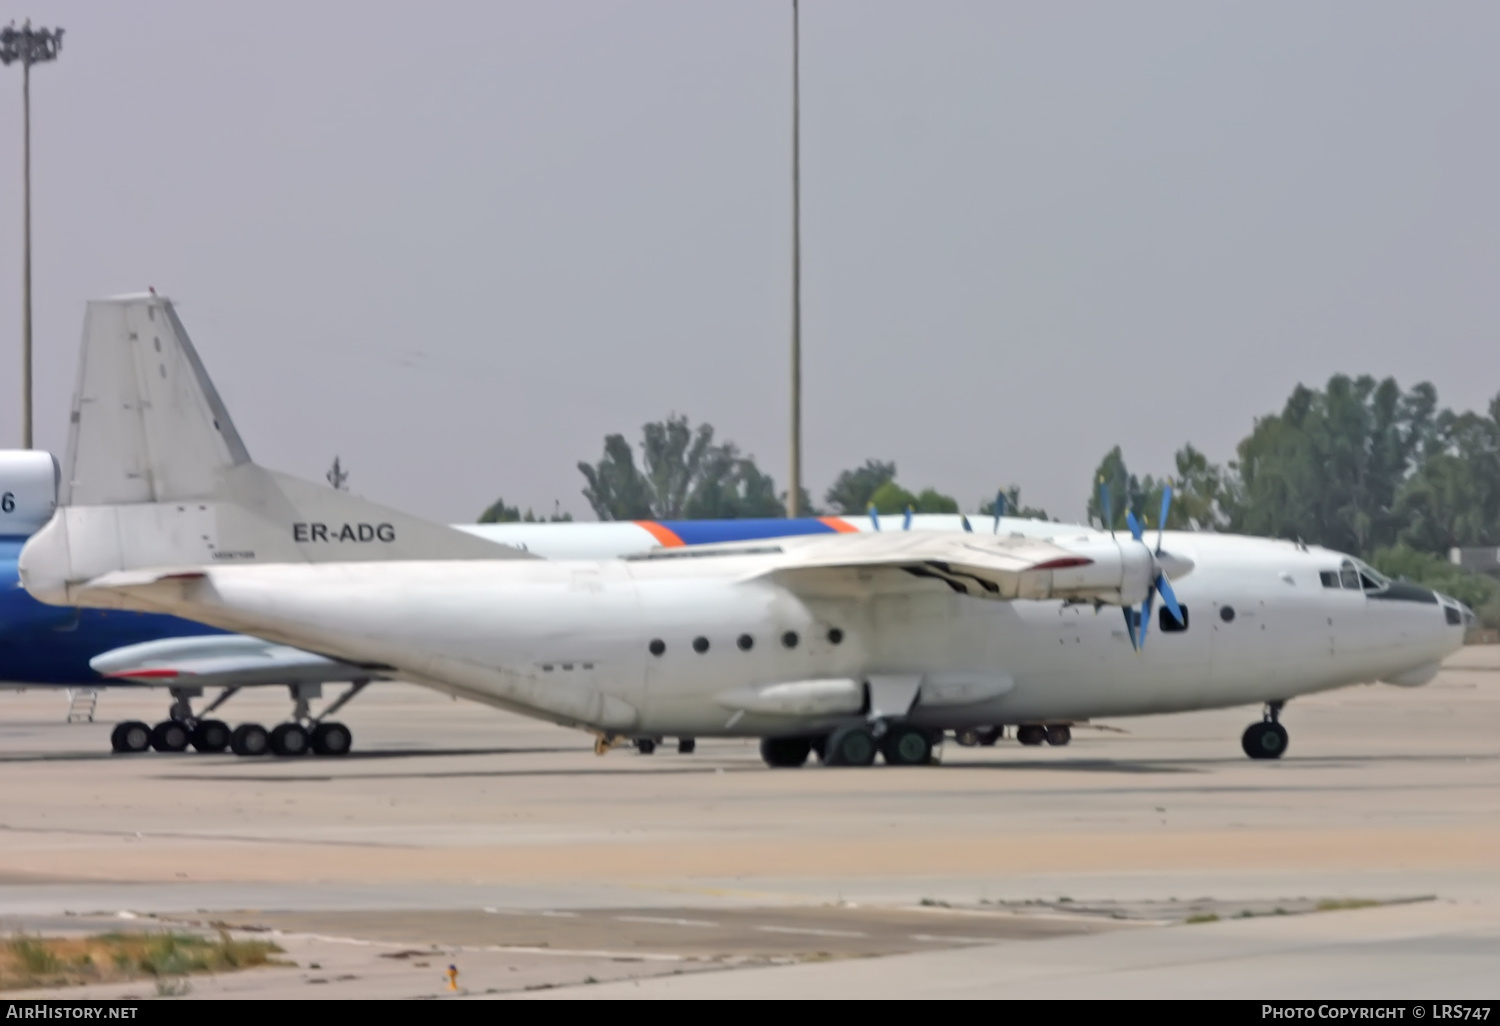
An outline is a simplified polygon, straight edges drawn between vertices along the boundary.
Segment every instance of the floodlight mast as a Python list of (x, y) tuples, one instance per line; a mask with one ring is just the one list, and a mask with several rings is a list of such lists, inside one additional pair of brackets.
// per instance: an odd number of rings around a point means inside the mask
[(795, 518), (801, 515), (801, 334), (800, 257), (800, 174), (799, 19), (798, 0), (792, 0), (793, 27), (792, 32), (792, 229), (792, 315), (791, 338), (791, 425), (789, 483), (786, 510), (788, 517)]
[(22, 449), (33, 449), (32, 363), (31, 204), (30, 171), (30, 115), (29, 88), (30, 66), (56, 60), (62, 45), (64, 29), (32, 29), (29, 19), (18, 29), (14, 22), (0, 30), (0, 64), (9, 65), (19, 60), (23, 69), (23, 251), (22, 312), (22, 406), (23, 426)]

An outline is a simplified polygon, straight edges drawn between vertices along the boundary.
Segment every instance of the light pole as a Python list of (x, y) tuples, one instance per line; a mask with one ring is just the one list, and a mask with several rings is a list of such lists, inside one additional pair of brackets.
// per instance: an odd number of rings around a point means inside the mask
[(793, 25), (792, 30), (793, 67), (792, 72), (792, 315), (791, 338), (791, 428), (789, 484), (787, 515), (793, 519), (800, 515), (801, 477), (801, 342), (800, 267), (800, 115), (799, 92), (799, 19), (798, 0), (792, 0)]
[(30, 148), (29, 75), (31, 65), (56, 59), (61, 48), (64, 30), (32, 29), (28, 19), (19, 30), (13, 23), (0, 31), (0, 62), (7, 66), (19, 60), (23, 68), (23, 295), (22, 331), (23, 449), (33, 448), (32, 383), (32, 326)]

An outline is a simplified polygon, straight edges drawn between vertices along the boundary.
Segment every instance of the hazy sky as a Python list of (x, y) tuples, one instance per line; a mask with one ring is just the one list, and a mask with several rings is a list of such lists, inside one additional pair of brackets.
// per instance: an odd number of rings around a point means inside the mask
[[(34, 23), (67, 28), (62, 60), (33, 74), (38, 444), (61, 454), (85, 300), (151, 285), (173, 298), (256, 460), (318, 481), (338, 453), (357, 493), (436, 519), (470, 520), (493, 499), (590, 516), (575, 462), (598, 457), (603, 436), (677, 411), (713, 423), (786, 486), (790, 284), (790, 0), (212, 4), (208, 2), (32, 2)], [(805, 480), (818, 500), (836, 472), (872, 456), (896, 460), (907, 487), (938, 486), (971, 507), (1005, 481), (1056, 514), (1081, 518), (1092, 467), (1117, 442), (1134, 471), (1162, 473), (1185, 440), (1219, 459), (1299, 381), (1321, 383), (1336, 370), (1434, 382), (1445, 404), (1477, 408), (1500, 388), (1496, 324), (1500, 309), (1499, 5), (1492, 2), (1003, 3), (996, 0), (802, 0)], [(0, 85), (0, 445), (19, 444), (20, 69), (10, 67)]]

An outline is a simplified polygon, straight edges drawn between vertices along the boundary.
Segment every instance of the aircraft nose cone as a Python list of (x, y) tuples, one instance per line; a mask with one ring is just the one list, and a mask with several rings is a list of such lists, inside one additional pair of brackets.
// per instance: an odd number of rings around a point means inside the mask
[(1162, 551), (1156, 558), (1162, 570), (1168, 578), (1174, 580), (1192, 571), (1195, 565), (1193, 561), (1186, 557)]

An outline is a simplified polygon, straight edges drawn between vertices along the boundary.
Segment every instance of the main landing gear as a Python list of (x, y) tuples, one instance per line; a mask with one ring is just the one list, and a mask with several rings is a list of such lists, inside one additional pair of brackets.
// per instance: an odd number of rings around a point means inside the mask
[[(658, 746), (665, 743), (665, 738), (659, 737), (636, 737), (632, 742), (637, 752), (642, 755), (650, 755), (654, 753)], [(696, 739), (689, 737), (678, 738), (677, 749), (679, 754), (693, 754), (696, 747)]]
[(803, 766), (813, 752), (817, 753), (821, 762), (829, 766), (868, 766), (874, 764), (878, 755), (887, 765), (909, 766), (924, 765), (934, 761), (934, 746), (942, 741), (940, 732), (926, 730), (909, 724), (878, 721), (871, 725), (856, 724), (838, 728), (826, 736), (763, 738), (760, 747), (763, 761), (772, 768), (791, 768)]
[(227, 749), (240, 756), (278, 755), (287, 757), (313, 754), (335, 756), (347, 754), (352, 748), (352, 732), (344, 725), (327, 719), (368, 686), (368, 680), (356, 682), (317, 717), (310, 714), (310, 699), (321, 697), (321, 685), (289, 685), (295, 705), (290, 720), (270, 730), (251, 722), (231, 729), (226, 723), (206, 717), (236, 694), (240, 687), (228, 687), (200, 714), (194, 714), (190, 700), (201, 695), (201, 688), (171, 688), (174, 701), (167, 719), (153, 727), (139, 721), (127, 721), (116, 726), (111, 735), (112, 751), (122, 754), (144, 752), (149, 748), (161, 752), (183, 752), (190, 746), (200, 753), (219, 753)]
[[(1071, 742), (1070, 724), (1023, 724), (1016, 727), (1015, 738), (1021, 745), (1038, 746), (1045, 744), (1056, 746), (1065, 746)], [(979, 745), (992, 747), (1003, 735), (1003, 726), (961, 728), (955, 732), (955, 740), (961, 745), (968, 747)]]
[(1279, 723), (1279, 715), (1285, 704), (1282, 700), (1267, 702), (1262, 722), (1251, 724), (1245, 731), (1242, 737), (1242, 746), (1246, 755), (1253, 759), (1278, 759), (1284, 754), (1288, 745), (1289, 737), (1287, 730)]

